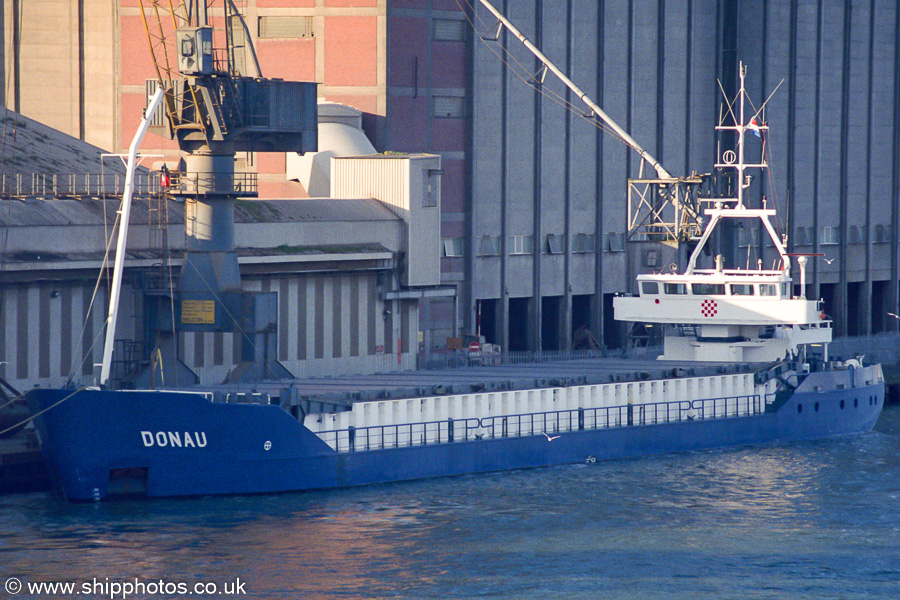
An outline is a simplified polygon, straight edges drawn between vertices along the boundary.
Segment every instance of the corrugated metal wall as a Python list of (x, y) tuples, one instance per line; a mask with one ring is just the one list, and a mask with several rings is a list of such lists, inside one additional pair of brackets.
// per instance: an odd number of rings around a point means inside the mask
[[(74, 373), (74, 380), (90, 382), (94, 363), (100, 361), (102, 353), (102, 340), (95, 346), (93, 340), (98, 339), (102, 333), (107, 310), (104, 289), (98, 294), (92, 314), (87, 315), (93, 293), (93, 283), (76, 283), (68, 281), (56, 284), (35, 282), (0, 287), (0, 375), (18, 389), (27, 389), (36, 384), (61, 386), (65, 383), (70, 373)], [(129, 320), (122, 319), (123, 329), (129, 329)], [(125, 292), (125, 301), (131, 300)]]
[[(418, 332), (418, 315), (414, 303), (398, 302), (396, 308), (377, 297), (378, 282), (376, 273), (316, 274), (306, 275), (282, 275), (258, 279), (244, 279), (243, 288), (249, 291), (274, 291), (278, 293), (279, 326), (277, 344), (278, 360), (296, 376), (325, 375), (350, 372), (361, 373), (412, 367), (417, 346), (410, 332)], [(220, 382), (233, 366), (240, 351), (235, 333), (187, 333), (182, 336), (182, 354), (186, 363), (201, 376), (201, 381)], [(401, 358), (398, 362), (398, 337), (402, 337)]]
[[(418, 309), (415, 301), (384, 301), (378, 298), (378, 274), (349, 272), (284, 275), (245, 280), (244, 288), (249, 291), (274, 291), (279, 293), (278, 359), (297, 376), (376, 372), (414, 368), (418, 344)], [(86, 318), (94, 287), (93, 282), (77, 283), (62, 281), (58, 283), (43, 282), (0, 287), (0, 375), (20, 390), (37, 386), (62, 386), (73, 371), (76, 384), (93, 384), (94, 366), (101, 359), (106, 308), (105, 287), (101, 289), (90, 316)], [(180, 335), (179, 352), (184, 362), (198, 373), (202, 383), (214, 384), (222, 381), (240, 357), (240, 340), (236, 334), (191, 332)], [(117, 339), (140, 339), (133, 327), (140, 326), (140, 299), (135, 299), (132, 288), (123, 285), (122, 311)]]

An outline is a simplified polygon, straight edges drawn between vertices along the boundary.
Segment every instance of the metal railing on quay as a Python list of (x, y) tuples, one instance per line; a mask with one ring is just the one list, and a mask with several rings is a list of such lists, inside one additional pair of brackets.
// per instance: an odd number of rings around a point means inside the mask
[(220, 173), (208, 172), (176, 172), (171, 172), (169, 193), (174, 194), (193, 194), (202, 193), (235, 194), (241, 196), (255, 196), (258, 192), (258, 174), (249, 172)]
[[(120, 196), (124, 193), (125, 175), (121, 173), (112, 172), (108, 173), (81, 173), (75, 174), (21, 173), (0, 175), (0, 198), (44, 197), (48, 198), (85, 197), (111, 197)], [(159, 193), (161, 189), (159, 172), (137, 171), (134, 180), (134, 192), (137, 196)]]
[(354, 452), (500, 438), (530, 436), (543, 434), (551, 437), (575, 431), (623, 427), (657, 425), (671, 423), (752, 416), (761, 414), (765, 411), (764, 399), (759, 394), (716, 398), (586, 408), (496, 416), (441, 420), (340, 429), (316, 432), (321, 439), (340, 452)]
[(583, 359), (606, 358), (655, 359), (663, 352), (660, 346), (647, 346), (627, 350), (617, 349), (540, 351), (505, 351), (489, 353), (479, 351), (474, 353), (464, 349), (453, 349), (419, 352), (416, 357), (418, 369), (429, 370), (460, 368), (475, 366), (493, 366), (566, 361)]
[[(117, 172), (104, 173), (54, 174), (44, 173), (18, 174), (0, 174), (0, 199), (35, 197), (47, 198), (120, 197), (124, 194), (125, 175)], [(139, 197), (166, 192), (173, 195), (184, 194), (211, 193), (234, 194), (242, 196), (255, 196), (258, 192), (258, 174), (249, 172), (237, 172), (225, 174), (196, 172), (168, 171), (168, 185), (164, 185), (162, 173), (158, 171), (138, 170), (134, 178), (134, 194)]]

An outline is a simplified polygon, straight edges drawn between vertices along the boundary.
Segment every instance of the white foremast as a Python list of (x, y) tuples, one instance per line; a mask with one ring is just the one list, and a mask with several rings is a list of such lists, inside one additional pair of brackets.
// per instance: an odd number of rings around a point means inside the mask
[(138, 159), (138, 150), (155, 112), (163, 99), (164, 93), (160, 86), (151, 98), (139, 127), (131, 143), (128, 156), (122, 203), (120, 211), (119, 228), (114, 264), (112, 285), (111, 285), (105, 342), (101, 367), (100, 384), (107, 385), (110, 375), (111, 363), (115, 337), (126, 247), (131, 205), (134, 187), (134, 177)]

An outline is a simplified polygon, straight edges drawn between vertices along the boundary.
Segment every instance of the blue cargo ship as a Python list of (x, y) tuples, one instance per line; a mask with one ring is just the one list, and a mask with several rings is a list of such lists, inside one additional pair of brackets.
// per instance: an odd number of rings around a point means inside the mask
[[(312, 413), (291, 402), (289, 394), (257, 395), (189, 390), (130, 391), (101, 388), (33, 389), (26, 394), (50, 472), (65, 496), (74, 501), (100, 500), (117, 495), (180, 496), (263, 493), (331, 488), (726, 447), (788, 442), (862, 433), (872, 429), (884, 405), (885, 383), (880, 365), (864, 366), (860, 360), (830, 361), (826, 352), (832, 329), (819, 301), (804, 298), (806, 256), (799, 257), (801, 295), (794, 295), (791, 259), (771, 223), (775, 210), (746, 208), (740, 184), (735, 198), (717, 198), (685, 271), (638, 275), (638, 295), (615, 297), (616, 319), (657, 324), (665, 329), (664, 359), (681, 361), (732, 362), (746, 367), (703, 374), (673, 371), (662, 377), (583, 381), (455, 393), (434, 393), (387, 400), (362, 400)], [(767, 231), (778, 258), (773, 270), (727, 268), (719, 256), (711, 269), (698, 266), (715, 227), (729, 220), (752, 220), (759, 231)], [(768, 126), (744, 115), (744, 72), (741, 68), (741, 111), (720, 128), (734, 133), (739, 150), (723, 152), (718, 169), (735, 169), (738, 182), (745, 181), (744, 168), (764, 166), (764, 160), (745, 165), (743, 143), (747, 131), (764, 136)], [(116, 308), (111, 300), (102, 382), (106, 380)], [(131, 172), (136, 148), (154, 109), (149, 108), (132, 148)], [(121, 284), (121, 250), (113, 282), (114, 300)], [(811, 346), (825, 349), (821, 357), (808, 354)], [(127, 223), (127, 192), (122, 221)], [(159, 105), (159, 91), (150, 106)]]
[[(306, 416), (302, 421), (275, 403), (225, 403), (201, 393), (163, 391), (31, 390), (27, 395), (32, 411), (40, 414), (35, 421), (50, 472), (68, 500), (95, 501), (116, 495), (179, 496), (258, 493), (332, 488), (471, 473), (527, 468), (703, 449), (804, 440), (866, 432), (875, 425), (884, 403), (884, 383), (880, 366), (848, 365), (826, 371), (781, 375), (755, 388), (775, 390), (766, 395), (736, 388), (758, 378), (751, 373), (601, 384), (356, 403), (351, 411)], [(731, 386), (743, 393), (730, 396), (641, 402), (640, 391), (649, 400), (656, 395)], [(389, 423), (402, 405), (431, 413), (432, 420)], [(365, 413), (372, 408), (371, 425), (331, 427), (333, 420)], [(516, 397), (533, 412), (507, 412)], [(616, 394), (633, 402), (616, 403)], [(683, 389), (665, 391), (680, 381)]]

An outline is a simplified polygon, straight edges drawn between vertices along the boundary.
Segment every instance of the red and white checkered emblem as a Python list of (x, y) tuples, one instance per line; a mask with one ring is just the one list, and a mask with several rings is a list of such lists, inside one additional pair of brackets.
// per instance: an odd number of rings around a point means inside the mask
[(703, 301), (701, 305), (701, 313), (706, 317), (712, 317), (716, 316), (717, 312), (717, 301), (708, 299)]

